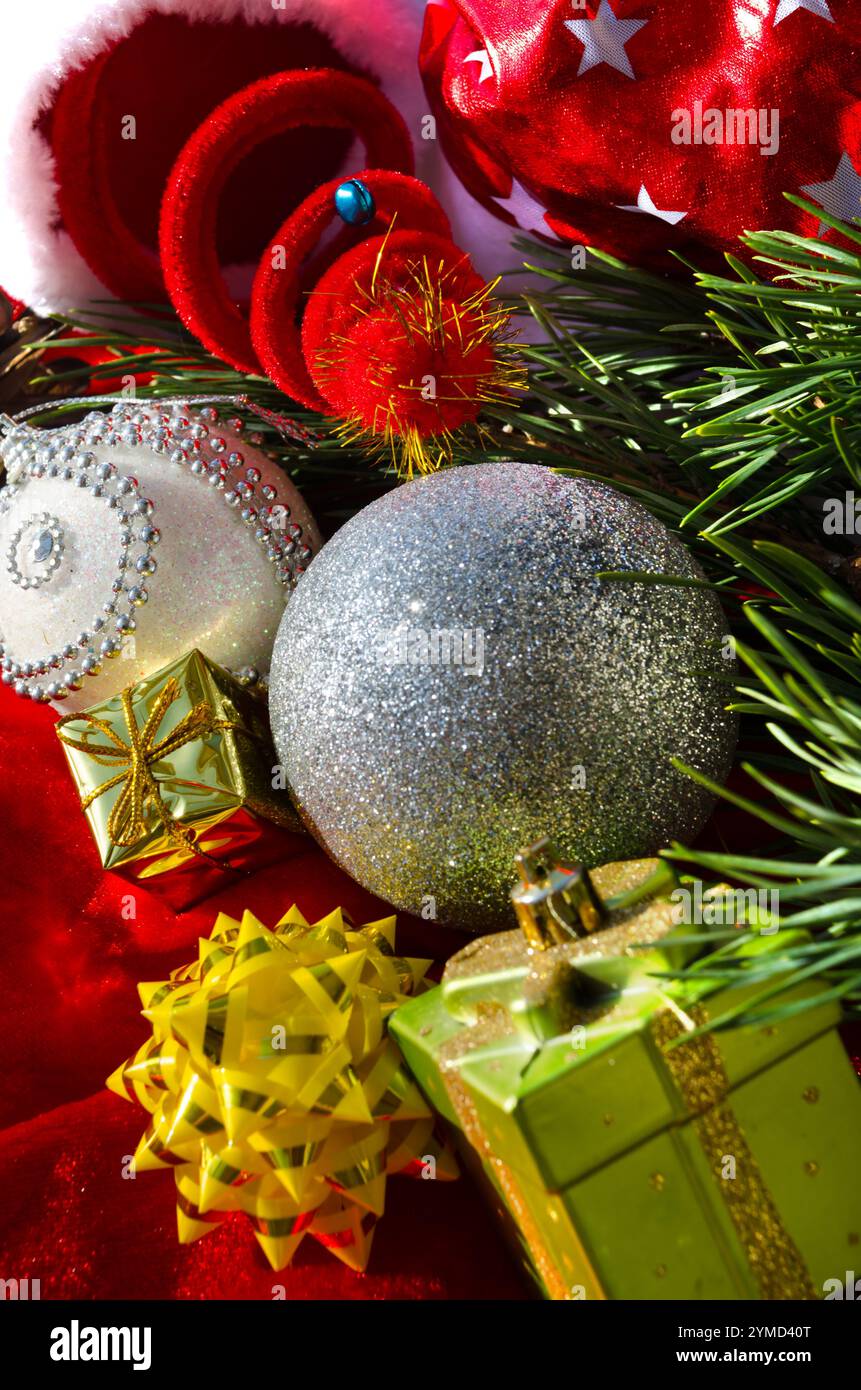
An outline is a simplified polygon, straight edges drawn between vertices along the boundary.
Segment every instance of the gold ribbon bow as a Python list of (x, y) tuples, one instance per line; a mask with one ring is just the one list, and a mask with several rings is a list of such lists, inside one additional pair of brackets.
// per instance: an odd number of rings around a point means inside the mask
[(452, 1153), (435, 1134), (432, 1112), (408, 1072), (388, 1031), (388, 1018), (405, 999), (423, 990), (429, 961), (395, 955), (395, 917), (356, 927), (340, 909), (310, 925), (295, 906), (271, 930), (246, 911), (240, 920), (219, 913), (209, 939), (200, 939), (198, 960), (173, 971), (169, 980), (140, 984), (139, 991), (152, 1036), (107, 1081), (111, 1091), (142, 1106), (152, 1116), (133, 1157), (136, 1173), (169, 1167), (175, 1176), (178, 1236), (183, 1244), (205, 1236), (228, 1212), (245, 1212), (272, 1268), (285, 1268), (308, 1235), (355, 1271), (365, 1269), (376, 1223), (384, 1210), (388, 1174), (446, 1179), (457, 1175)]
[[(66, 715), (57, 722), (57, 735), (67, 746), (90, 756), (101, 766), (116, 766), (123, 769), (82, 798), (82, 807), (86, 811), (98, 797), (118, 786), (123, 788), (107, 820), (107, 831), (112, 843), (119, 847), (130, 847), (143, 838), (147, 831), (145, 812), (148, 806), (152, 806), (170, 840), (199, 857), (209, 858), (196, 844), (193, 828), (180, 826), (166, 807), (153, 766), (193, 741), (204, 739), (214, 732), (239, 728), (236, 722), (217, 718), (205, 701), (195, 705), (168, 735), (155, 741), (168, 709), (182, 694), (177, 680), (172, 677), (167, 680), (142, 728), (138, 725), (132, 702), (134, 686), (127, 687), (120, 696), (129, 738), (127, 744), (107, 721), (92, 712)], [(70, 722), (84, 722), (101, 732), (109, 741), (110, 746), (68, 736), (63, 730)]]

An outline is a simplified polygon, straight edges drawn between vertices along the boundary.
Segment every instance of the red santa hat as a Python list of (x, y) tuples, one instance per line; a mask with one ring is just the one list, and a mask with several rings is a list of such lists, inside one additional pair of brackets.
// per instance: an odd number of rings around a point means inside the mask
[[(4, 36), (4, 76), (0, 102), (0, 284), (40, 312), (73, 308), (106, 296), (106, 289), (80, 252), (66, 222), (82, 189), (109, 186), (117, 209), (138, 242), (156, 252), (160, 198), (173, 162), (189, 135), (223, 99), (261, 77), (291, 68), (335, 67), (375, 80), (403, 116), (415, 144), (417, 172), (430, 183), (450, 215), (456, 239), (489, 275), (510, 262), (510, 235), (457, 185), (428, 129), (428, 106), (417, 65), (424, 0), (213, 0), (41, 0), (41, 4), (19, 7)], [(351, 140), (344, 132), (303, 129), (286, 133), (255, 149), (230, 180), (218, 211), (219, 252), (224, 266), (251, 266), (285, 214), (319, 184), (351, 167)], [(89, 213), (99, 217), (96, 195)]]

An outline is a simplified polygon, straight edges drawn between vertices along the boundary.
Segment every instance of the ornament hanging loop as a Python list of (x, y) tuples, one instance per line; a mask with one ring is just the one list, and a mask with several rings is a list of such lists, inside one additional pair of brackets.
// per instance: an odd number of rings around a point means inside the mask
[[(167, 406), (228, 405), (245, 410), (272, 426), (285, 440), (290, 439), (312, 446), (320, 440), (320, 435), (293, 418), (269, 410), (253, 402), (247, 394), (235, 395), (208, 394), (188, 396), (146, 398), (143, 403), (149, 406)], [(9, 437), (32, 416), (42, 414), (66, 406), (115, 405), (130, 401), (128, 397), (112, 395), (87, 395), (89, 396), (54, 399), (29, 407), (13, 416), (0, 412), (0, 437)]]

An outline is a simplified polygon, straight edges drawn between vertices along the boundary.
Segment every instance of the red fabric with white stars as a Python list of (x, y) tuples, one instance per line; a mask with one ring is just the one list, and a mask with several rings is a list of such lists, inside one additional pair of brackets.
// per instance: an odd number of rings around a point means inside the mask
[[(446, 155), (472, 195), (506, 221), (553, 240), (594, 245), (638, 263), (665, 259), (668, 250), (688, 252), (698, 243), (729, 251), (745, 229), (782, 227), (815, 236), (819, 220), (786, 202), (784, 192), (808, 196), (842, 219), (861, 218), (861, 6), (853, 0), (582, 0), (430, 0), (419, 61)], [(700, 134), (719, 130), (708, 111), (779, 112), (779, 146), (766, 156), (758, 143), (697, 143), (696, 102), (701, 102)], [(673, 143), (673, 129), (684, 135), (681, 110), (690, 112), (692, 144)]]

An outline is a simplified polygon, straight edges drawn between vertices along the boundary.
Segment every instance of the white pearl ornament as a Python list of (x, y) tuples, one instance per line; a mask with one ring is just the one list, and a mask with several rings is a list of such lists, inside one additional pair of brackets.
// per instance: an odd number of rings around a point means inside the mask
[(77, 710), (104, 700), (196, 647), (217, 663), (248, 672), (266, 672), (286, 598), (321, 542), (315, 522), (291, 481), (259, 448), (243, 439), (241, 419), (220, 420), (213, 406), (195, 411), (187, 403), (122, 401), (108, 413), (93, 410), (79, 423), (44, 430), (7, 421), (0, 435), (0, 452), (7, 469), (7, 485), (0, 492), (0, 679), (24, 697)]

